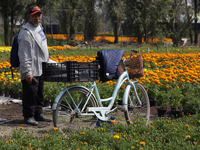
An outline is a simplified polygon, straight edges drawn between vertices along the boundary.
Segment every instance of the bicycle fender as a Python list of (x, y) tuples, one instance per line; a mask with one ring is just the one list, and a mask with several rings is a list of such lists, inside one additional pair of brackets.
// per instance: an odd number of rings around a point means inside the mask
[(125, 86), (126, 86), (125, 91), (123, 97), (123, 108), (127, 111), (128, 106), (127, 108), (128, 103), (127, 99), (128, 101), (128, 92), (131, 87), (135, 87), (134, 83), (137, 83), (137, 81), (128, 81)]
[[(73, 86), (69, 86), (63, 89), (57, 96), (54, 101), (52, 106), (52, 110), (56, 110), (56, 108), (60, 98), (62, 97), (64, 93), (72, 88), (76, 87), (80, 87), (86, 89), (88, 91), (90, 90), (84, 86), (80, 85), (71, 85)], [(93, 95), (93, 94), (92, 92), (92, 96), (96, 97)]]
[(127, 111), (127, 110), (128, 106), (127, 108), (128, 102), (127, 103), (128, 97), (128, 92), (131, 87), (131, 86), (132, 85), (128, 84), (125, 89), (125, 91), (123, 97), (123, 105), (122, 103), (123, 108)]

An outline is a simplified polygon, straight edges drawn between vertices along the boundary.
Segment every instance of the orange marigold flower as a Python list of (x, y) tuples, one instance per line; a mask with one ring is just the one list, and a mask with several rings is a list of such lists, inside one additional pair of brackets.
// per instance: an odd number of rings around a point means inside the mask
[(119, 139), (121, 137), (118, 135), (113, 136), (114, 139)]
[(145, 142), (141, 141), (140, 143), (141, 145), (145, 145)]
[(58, 130), (58, 128), (56, 127), (52, 128), (55, 130)]
[(111, 123), (115, 124), (117, 122), (115, 120), (111, 120)]

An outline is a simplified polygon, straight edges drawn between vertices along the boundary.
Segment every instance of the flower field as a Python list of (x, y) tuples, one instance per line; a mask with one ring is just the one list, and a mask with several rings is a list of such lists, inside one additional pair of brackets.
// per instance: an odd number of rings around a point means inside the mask
[[(150, 52), (146, 52), (141, 48), (140, 50), (142, 53), (144, 64), (144, 72), (145, 76), (137, 79), (145, 87), (148, 92), (150, 99), (157, 99), (162, 106), (162, 101), (158, 99), (165, 100), (165, 105), (170, 104), (177, 108), (182, 104), (186, 105), (185, 106), (185, 111), (188, 113), (197, 113), (200, 109), (200, 87), (199, 83), (200, 79), (200, 53), (196, 50), (189, 49), (173, 51), (166, 53)], [(1, 53), (5, 55), (5, 57), (2, 57), (0, 64), (1, 73), (0, 74), (1, 79), (0, 89), (11, 90), (15, 92), (21, 92), (20, 76), (17, 68), (14, 73), (14, 77), (12, 80), (11, 73), (9, 68), (10, 66), (8, 57), (9, 55), (10, 47), (1, 47)], [(96, 56), (96, 53), (84, 54), (76, 55), (79, 53), (77, 49), (69, 48), (70, 51), (74, 51), (74, 54), (68, 55), (60, 46), (54, 47), (49, 47), (50, 57), (53, 60), (59, 62), (68, 61), (89, 62), (95, 60)], [(46, 83), (45, 95), (46, 100), (47, 98), (53, 100), (57, 94), (55, 88), (55, 83)], [(99, 87), (103, 88), (104, 86), (112, 92), (117, 80), (112, 80), (105, 83), (101, 84), (97, 81)], [(104, 93), (99, 93), (104, 97), (108, 96), (107, 92), (103, 92), (104, 90), (101, 91)], [(123, 59), (129, 58), (129, 53), (126, 52)], [(166, 98), (162, 96), (165, 92), (169, 96)], [(47, 94), (53, 90), (55, 95)], [(119, 93), (119, 97), (122, 96), (123, 93)], [(50, 95), (53, 97), (49, 98), (46, 95)], [(123, 86), (121, 90), (123, 92), (124, 88)], [(55, 55), (54, 52), (60, 53)], [(178, 93), (179, 97), (175, 94)], [(66, 83), (69, 85), (71, 83)]]
[[(105, 36), (94, 36), (94, 40), (97, 41), (105, 40), (109, 42), (109, 43), (113, 43), (115, 39), (115, 37), (113, 36), (109, 36), (103, 35)], [(62, 34), (53, 34), (53, 38), (51, 34), (47, 34), (46, 37), (56, 39), (62, 40), (66, 40), (68, 39), (68, 35)], [(125, 42), (132, 41), (137, 42), (137, 38), (135, 37), (120, 37), (120, 35), (118, 39), (120, 43), (121, 42), (123, 41)], [(75, 38), (76, 41), (82, 41), (84, 40), (84, 36), (81, 34), (77, 34)], [(165, 44), (166, 43), (172, 42), (172, 39), (168, 38), (166, 38), (162, 40)], [(150, 44), (151, 43), (154, 43), (159, 41), (159, 39), (149, 39)], [(141, 41), (144, 42), (144, 39)]]
[[(199, 83), (200, 79), (200, 52), (196, 49), (176, 49), (166, 52), (162, 51), (158, 52), (152, 49), (150, 52), (146, 52), (146, 47), (144, 48), (136, 48), (142, 53), (144, 65), (144, 72), (145, 76), (137, 79), (146, 89), (150, 99), (157, 99), (159, 106), (164, 106), (171, 105), (171, 107), (177, 109), (181, 106), (183, 107), (183, 119), (162, 119), (151, 120), (151, 123), (147, 126), (140, 122), (135, 122), (133, 126), (124, 126), (117, 121), (115, 125), (113, 125), (113, 130), (109, 132), (110, 128), (107, 124), (101, 128), (96, 128), (91, 131), (87, 129), (81, 129), (78, 131), (70, 131), (67, 139), (55, 129), (47, 132), (46, 136), (40, 138), (32, 136), (32, 133), (25, 134), (23, 128), (19, 128), (14, 131), (12, 138), (5, 137), (1, 137), (0, 144), (2, 148), (30, 149), (57, 149), (58, 147), (61, 149), (141, 149), (139, 150), (148, 149), (200, 149), (200, 138), (199, 134), (200, 128), (200, 87)], [(96, 49), (86, 50), (81, 48), (77, 49), (70, 47), (66, 49), (60, 46), (53, 47), (49, 47), (50, 58), (58, 62), (68, 61), (89, 62), (95, 60), (96, 52), (102, 49)], [(1, 58), (0, 59), (0, 90), (4, 89), (12, 90), (16, 92), (21, 92), (21, 88), (19, 71), (17, 68), (14, 72), (14, 77), (12, 80), (10, 69), (9, 58), (10, 47), (0, 47)], [(100, 94), (101, 98), (107, 98), (114, 88), (116, 84), (116, 80), (114, 80), (103, 83), (96, 81)], [(56, 83), (47, 82), (45, 83), (44, 96), (46, 100), (54, 100), (59, 90), (56, 87)], [(125, 49), (125, 54), (123, 59), (129, 58), (130, 49)], [(118, 95), (117, 100), (122, 96), (125, 87), (123, 86)], [(76, 84), (82, 84), (80, 83), (67, 83), (67, 85)], [(62, 88), (64, 84), (60, 83)]]

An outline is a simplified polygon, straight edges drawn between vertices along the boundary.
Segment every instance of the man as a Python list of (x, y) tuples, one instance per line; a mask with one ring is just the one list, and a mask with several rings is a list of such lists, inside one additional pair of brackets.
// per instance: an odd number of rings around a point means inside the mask
[(23, 107), (23, 114), (25, 123), (32, 125), (38, 125), (38, 121), (52, 121), (52, 119), (51, 118), (47, 118), (42, 114), (43, 110), (44, 103), (43, 100), (43, 95), (44, 81), (42, 75), (42, 62), (47, 62), (49, 58), (47, 43), (46, 37), (43, 31), (41, 24), (42, 17), (42, 13), (41, 9), (37, 6), (32, 6), (29, 11), (29, 21), (24, 25), (23, 25), (18, 37), (18, 45), (19, 43), (18, 49), (18, 53), (20, 65), (21, 81), (22, 81), (23, 89), (22, 101)]

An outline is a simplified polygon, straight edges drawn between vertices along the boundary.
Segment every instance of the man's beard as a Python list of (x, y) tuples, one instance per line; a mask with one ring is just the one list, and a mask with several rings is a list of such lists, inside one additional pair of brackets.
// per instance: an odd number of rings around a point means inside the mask
[(39, 24), (40, 26), (41, 21), (37, 21), (40, 23), (36, 24), (33, 24), (36, 28)]
[(34, 27), (35, 27), (39, 26), (42, 21), (38, 21), (38, 23), (36, 24), (32, 23)]
[(36, 27), (41, 23), (37, 24), (32, 24)]

